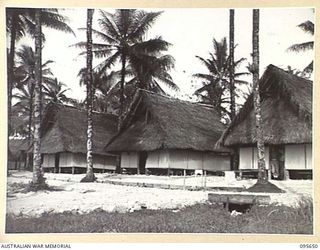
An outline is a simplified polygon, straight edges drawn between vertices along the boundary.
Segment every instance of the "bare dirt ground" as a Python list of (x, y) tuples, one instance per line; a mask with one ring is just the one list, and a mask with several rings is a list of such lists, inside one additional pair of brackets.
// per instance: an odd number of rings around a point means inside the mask
[[(16, 215), (31, 216), (39, 216), (44, 213), (59, 213), (67, 211), (77, 213), (86, 213), (95, 210), (100, 210), (122, 212), (131, 212), (142, 208), (155, 209), (177, 209), (198, 203), (203, 203), (207, 202), (209, 192), (226, 193), (231, 193), (227, 191), (198, 191), (176, 190), (130, 186), (108, 184), (103, 182), (110, 180), (115, 180), (123, 182), (148, 183), (155, 183), (175, 185), (184, 185), (199, 187), (204, 186), (204, 178), (195, 176), (186, 178), (175, 176), (168, 177), (164, 176), (124, 175), (96, 174), (97, 182), (93, 183), (80, 183), (81, 178), (85, 175), (57, 174), (46, 173), (45, 176), (49, 185), (55, 187), (56, 191), (24, 192), (25, 188), (31, 180), (32, 176), (32, 172), (19, 172), (13, 171), (7, 179), (7, 213)], [(303, 199), (308, 199), (313, 197), (313, 184), (312, 180), (289, 180), (285, 181), (273, 181), (271, 182), (287, 192), (280, 194), (270, 194), (272, 203), (282, 205), (295, 206)], [(207, 187), (239, 187), (246, 188), (252, 186), (257, 180), (238, 180), (228, 177), (217, 177), (211, 176), (206, 178), (205, 182)]]

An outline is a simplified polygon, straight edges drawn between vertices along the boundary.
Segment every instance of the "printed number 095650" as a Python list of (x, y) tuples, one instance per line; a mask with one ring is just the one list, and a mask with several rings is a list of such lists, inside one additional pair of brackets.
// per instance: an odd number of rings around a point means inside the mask
[(300, 244), (300, 248), (309, 249), (314, 249), (318, 248), (318, 244)]

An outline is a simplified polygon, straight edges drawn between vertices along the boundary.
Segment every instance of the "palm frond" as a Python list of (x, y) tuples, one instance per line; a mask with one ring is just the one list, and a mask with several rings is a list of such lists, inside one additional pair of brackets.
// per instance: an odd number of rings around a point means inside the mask
[(308, 20), (308, 21), (302, 23), (297, 26), (303, 30), (303, 31), (312, 35), (314, 35), (314, 23)]
[(309, 50), (313, 49), (314, 45), (314, 43), (312, 40), (311, 42), (307, 42), (298, 44), (295, 44), (291, 46), (286, 50), (291, 51), (297, 52)]
[(147, 31), (155, 21), (162, 13), (163, 12), (147, 12), (140, 10), (142, 11), (136, 11), (135, 15), (136, 15), (135, 27), (134, 28), (128, 35), (128, 38), (132, 40), (140, 39)]
[(111, 37), (113, 37), (119, 41), (119, 40), (121, 37), (120, 33), (116, 25), (113, 20), (114, 15), (105, 11), (101, 10), (100, 11), (100, 16), (101, 14), (102, 18), (98, 19), (98, 22), (103, 31), (107, 34), (110, 34)]

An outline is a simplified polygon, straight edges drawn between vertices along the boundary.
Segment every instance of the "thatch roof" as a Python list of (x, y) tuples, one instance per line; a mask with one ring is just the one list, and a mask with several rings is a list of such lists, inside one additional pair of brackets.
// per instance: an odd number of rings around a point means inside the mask
[[(44, 116), (42, 126), (41, 153), (54, 153), (63, 152), (86, 153), (87, 123), (87, 115), (86, 110), (80, 110), (74, 107), (50, 103), (47, 107)], [(117, 133), (117, 116), (110, 114), (106, 114), (93, 112), (93, 154), (107, 154), (104, 150), (105, 144)]]
[(219, 149), (214, 146), (224, 129), (224, 125), (221, 122), (218, 114), (213, 107), (180, 100), (157, 94), (144, 90), (139, 89), (136, 93), (134, 97), (119, 133), (114, 137), (106, 147), (106, 150), (111, 152), (130, 151), (151, 151), (159, 149), (187, 149), (203, 151), (229, 151), (226, 149)]
[(29, 148), (30, 147), (27, 139), (10, 139), (9, 142), (9, 146), (8, 150), (10, 157), (15, 158), (15, 157), (18, 158), (23, 151), (26, 152)]
[[(262, 122), (263, 138), (265, 144), (283, 144), (310, 143), (312, 140), (312, 82), (305, 79), (289, 73), (273, 65), (269, 65), (259, 82), (260, 87)], [(256, 144), (255, 122), (255, 118), (253, 106), (253, 94), (251, 94), (242, 108), (239, 113), (232, 122), (219, 141), (226, 146), (230, 146), (252, 144)]]

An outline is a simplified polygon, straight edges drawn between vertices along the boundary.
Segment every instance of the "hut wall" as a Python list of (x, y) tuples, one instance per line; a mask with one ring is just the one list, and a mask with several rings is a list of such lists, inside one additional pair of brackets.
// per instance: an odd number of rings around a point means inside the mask
[(311, 169), (313, 168), (312, 165), (312, 144), (307, 144), (306, 147), (306, 163), (307, 161), (306, 167), (307, 169)]
[(138, 153), (136, 152), (124, 152), (122, 153), (121, 154), (121, 168), (137, 168), (138, 166)]
[(251, 147), (241, 147), (239, 151), (239, 169), (253, 169), (253, 152)]
[(189, 151), (188, 154), (188, 169), (197, 170), (202, 170), (203, 168), (203, 153), (201, 152)]
[[(240, 150), (239, 154), (240, 156), (239, 169), (258, 169), (258, 165), (257, 148), (255, 147), (241, 147)], [(266, 145), (265, 150), (265, 158), (266, 168), (269, 169), (269, 149)]]
[(59, 163), (59, 167), (79, 167), (77, 166), (82, 167), (76, 164), (76, 160), (77, 160), (73, 153), (65, 152), (61, 153), (60, 154)]
[(146, 168), (158, 168), (167, 169), (169, 166), (169, 155), (168, 151), (164, 150), (158, 150), (156, 151), (148, 152), (148, 154), (146, 164)]
[(206, 152), (202, 152), (182, 150), (172, 150), (168, 151), (164, 150), (156, 150), (158, 151), (149, 152), (146, 165), (146, 168), (159, 168), (166, 169), (164, 168), (177, 169), (205, 170), (213, 171), (220, 170), (230, 170), (230, 157), (212, 154)]
[(203, 156), (203, 169), (209, 171), (227, 171), (231, 170), (231, 167), (230, 156), (220, 155), (212, 154), (208, 153), (204, 153)]
[[(59, 163), (60, 167), (74, 167), (85, 168), (87, 167), (86, 158), (86, 154), (82, 153), (61, 153), (60, 156)], [(114, 156), (94, 155), (93, 156), (93, 165), (94, 169), (102, 169), (115, 170), (116, 168), (116, 157)]]
[(54, 168), (55, 166), (55, 154), (44, 154), (43, 157), (43, 162), (42, 167), (45, 168)]
[(285, 168), (290, 170), (305, 169), (312, 169), (312, 148), (311, 144), (298, 144), (296, 145), (286, 145), (285, 148)]
[(189, 165), (188, 158), (189, 160), (189, 156), (187, 151), (185, 150), (171, 150), (169, 154), (169, 158), (168, 165), (171, 169), (188, 169)]
[(101, 169), (116, 170), (116, 163), (117, 165), (116, 157), (114, 156), (95, 155), (94, 155), (93, 158), (93, 167), (96, 169)]

